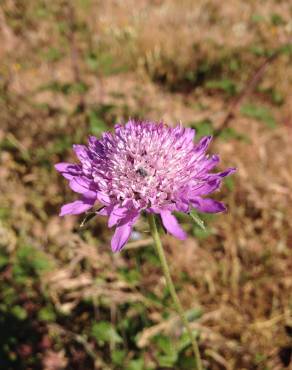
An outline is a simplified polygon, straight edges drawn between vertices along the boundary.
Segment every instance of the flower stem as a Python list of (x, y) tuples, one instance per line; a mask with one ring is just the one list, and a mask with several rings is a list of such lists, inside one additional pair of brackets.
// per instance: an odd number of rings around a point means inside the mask
[(191, 341), (194, 353), (196, 364), (196, 370), (202, 370), (202, 366), (199, 349), (197, 342), (194, 336), (187, 320), (182, 306), (176, 292), (170, 273), (169, 268), (164, 251), (159, 234), (156, 223), (154, 214), (148, 213), (148, 220), (150, 228), (151, 233), (154, 240), (155, 247), (160, 260), (169, 291), (176, 309), (179, 315), (182, 322), (186, 329)]

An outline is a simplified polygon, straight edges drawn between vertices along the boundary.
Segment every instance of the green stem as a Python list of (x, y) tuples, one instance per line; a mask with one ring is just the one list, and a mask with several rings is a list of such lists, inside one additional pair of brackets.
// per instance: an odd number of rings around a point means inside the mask
[(148, 220), (150, 228), (151, 233), (154, 240), (155, 247), (160, 260), (169, 291), (176, 309), (186, 329), (191, 341), (194, 353), (196, 364), (196, 370), (202, 370), (202, 366), (199, 349), (197, 342), (194, 336), (187, 320), (182, 306), (175, 290), (174, 284), (171, 277), (168, 265), (162, 244), (160, 238), (156, 223), (154, 214), (148, 213)]

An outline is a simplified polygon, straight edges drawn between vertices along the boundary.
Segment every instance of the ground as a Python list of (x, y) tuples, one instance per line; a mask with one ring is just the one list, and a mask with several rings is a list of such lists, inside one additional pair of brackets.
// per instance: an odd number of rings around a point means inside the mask
[(231, 1), (223, 5), (217, 0), (120, 1), (78, 0), (5, 0), (0, 3), (0, 323), (0, 368), (5, 370), (120, 369), (132, 370), (157, 369), (190, 369), (194, 367), (190, 345), (172, 306), (152, 243), (145, 218), (140, 220), (131, 241), (122, 253), (113, 255), (109, 248), (112, 231), (107, 228), (105, 219), (97, 217), (81, 228), (82, 217), (58, 218), (59, 206), (75, 197), (52, 165), (63, 160), (74, 160), (71, 149), (72, 143), (85, 143), (89, 134), (98, 135), (130, 117), (163, 121), (171, 125), (180, 122), (197, 130), (197, 135), (214, 134), (211, 151), (221, 155), (221, 168), (237, 166), (237, 174), (227, 180), (216, 197), (228, 205), (228, 213), (212, 217), (202, 215), (208, 231), (203, 231), (186, 216), (178, 215), (189, 236), (185, 243), (164, 234), (163, 240), (177, 289), (198, 339), (205, 370), (282, 370), (291, 367), (291, 319), (292, 255), (291, 251), (292, 129), (291, 6), (288, 1)]

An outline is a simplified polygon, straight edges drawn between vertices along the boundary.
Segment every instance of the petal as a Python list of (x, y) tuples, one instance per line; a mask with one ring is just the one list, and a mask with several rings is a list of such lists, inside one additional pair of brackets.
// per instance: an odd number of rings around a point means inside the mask
[(73, 164), (64, 162), (60, 162), (62, 163), (59, 163), (54, 166), (56, 170), (62, 174), (66, 179), (71, 180), (74, 176), (78, 176), (79, 175), (81, 170), (80, 167), (80, 166)]
[(70, 181), (69, 185), (72, 190), (78, 193), (80, 193), (82, 194), (89, 191), (90, 183), (90, 182), (87, 178), (83, 177), (75, 177)]
[(94, 202), (94, 200), (85, 198), (84, 199), (75, 201), (71, 203), (66, 204), (62, 206), (59, 216), (71, 215), (76, 215), (84, 212), (88, 210), (93, 206)]
[(178, 199), (175, 204), (175, 210), (179, 212), (187, 213), (189, 209), (189, 201), (188, 201), (183, 198), (179, 199)]
[(199, 154), (200, 154), (206, 151), (212, 139), (212, 136), (206, 136), (202, 138), (201, 139), (195, 147), (195, 152)]
[(118, 203), (113, 209), (111, 213), (110, 214), (108, 222), (108, 227), (110, 227), (110, 228), (115, 225), (122, 219), (126, 216), (129, 211), (129, 209), (125, 207), (120, 207), (120, 206)]
[(218, 179), (213, 179), (209, 181), (207, 181), (201, 184), (195, 188), (191, 189), (191, 193), (192, 193), (191, 197), (193, 196), (197, 196), (206, 195), (211, 193), (217, 190), (220, 186), (221, 182), (221, 178), (216, 178)]
[(83, 197), (89, 200), (93, 200), (94, 203), (97, 199), (97, 192), (89, 190), (90, 191), (88, 191), (84, 193), (83, 192)]
[(97, 200), (101, 203), (107, 206), (110, 205), (111, 201), (110, 197), (107, 195), (99, 191), (97, 191), (96, 194)]
[(183, 229), (180, 226), (176, 218), (172, 215), (170, 211), (164, 210), (160, 212), (161, 218), (164, 226), (168, 232), (176, 237), (181, 240), (187, 239), (186, 238), (187, 236)]
[(220, 159), (218, 155), (213, 155), (205, 161), (203, 166), (202, 166), (204, 171), (209, 171), (213, 169), (213, 168), (217, 166), (217, 165), (220, 161)]
[(230, 175), (237, 171), (237, 169), (235, 168), (229, 168), (223, 172), (217, 173), (216, 175), (221, 177), (222, 178)]
[(94, 136), (90, 136), (88, 140), (88, 146), (91, 151), (96, 154), (103, 154), (104, 150), (104, 149), (102, 145), (98, 139)]
[(89, 153), (88, 148), (84, 145), (74, 144), (73, 147), (73, 149), (78, 159), (82, 162), (88, 161), (89, 159)]
[(190, 128), (185, 128), (185, 134), (184, 134), (186, 138), (190, 141), (194, 141), (193, 140), (195, 136), (196, 132), (194, 129)]
[(106, 207), (106, 206), (102, 208), (99, 211), (95, 212), (99, 215), (104, 216), (109, 216), (112, 211), (113, 207), (113, 205), (109, 205), (109, 206)]
[(117, 252), (120, 251), (127, 242), (130, 237), (132, 230), (133, 224), (130, 222), (127, 223), (116, 227), (115, 232), (112, 238), (111, 243), (111, 247), (113, 252)]
[(138, 218), (140, 214), (139, 210), (133, 209), (132, 210), (128, 211), (128, 212), (124, 218), (119, 221), (112, 239), (111, 242), (111, 247), (113, 252), (117, 252), (120, 251), (127, 242), (130, 237), (132, 230), (134, 224)]
[(215, 200), (208, 198), (195, 197), (195, 198), (191, 200), (191, 205), (192, 203), (193, 207), (197, 209), (198, 211), (208, 213), (218, 213), (226, 211), (226, 208), (224, 204)]

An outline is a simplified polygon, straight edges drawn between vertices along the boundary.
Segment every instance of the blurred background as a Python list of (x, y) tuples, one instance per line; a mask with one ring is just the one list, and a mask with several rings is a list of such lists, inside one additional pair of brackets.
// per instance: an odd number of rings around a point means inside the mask
[(184, 243), (166, 235), (163, 239), (179, 295), (198, 336), (205, 369), (216, 370), (278, 370), (291, 368), (292, 329), (291, 312), (292, 260), (291, 256), (292, 146), (292, 44), (292, 3), (286, 0), (234, 0), (223, 3), (218, 0), (105, 0), (1, 0), (0, 5), (0, 356), (0, 370), (76, 370), (107, 369), (118, 370), (193, 369), (191, 346), (177, 319), (152, 244), (145, 219), (139, 220), (127, 249), (114, 256), (109, 246), (112, 233), (103, 217), (96, 218), (81, 228), (82, 216), (58, 218), (61, 204), (76, 199), (63, 178), (52, 167), (59, 161), (75, 161), (71, 148), (73, 143), (85, 143), (89, 134), (98, 136), (118, 122), (125, 122), (129, 117), (164, 121), (173, 126), (181, 120), (185, 126), (196, 128), (198, 137), (207, 134), (215, 135), (210, 151), (222, 157), (221, 168), (236, 166), (239, 172), (226, 180), (221, 192), (215, 196), (229, 205), (228, 213), (213, 217), (202, 215), (207, 227), (205, 232), (186, 217), (179, 217), (189, 237)]

